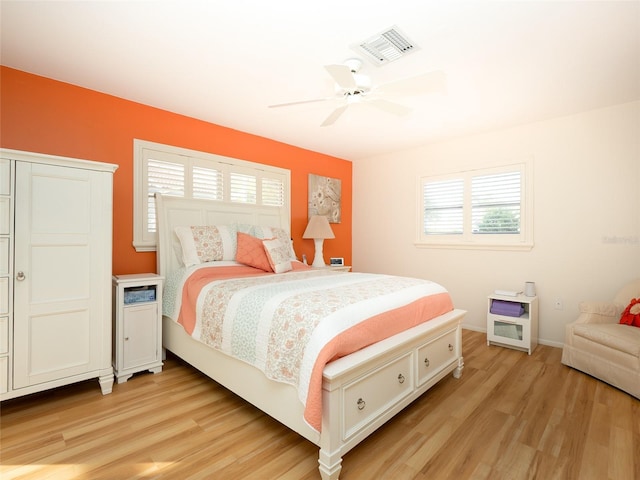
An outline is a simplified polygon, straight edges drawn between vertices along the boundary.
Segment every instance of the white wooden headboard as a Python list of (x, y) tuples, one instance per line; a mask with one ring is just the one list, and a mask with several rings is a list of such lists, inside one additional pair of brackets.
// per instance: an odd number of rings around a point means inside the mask
[(230, 204), (206, 200), (188, 199), (178, 197), (156, 194), (157, 257), (157, 272), (165, 277), (181, 266), (176, 253), (179, 249), (179, 244), (174, 227), (181, 226), (245, 224), (278, 227), (284, 228), (290, 232), (290, 219), (288, 207), (259, 206), (246, 204)]

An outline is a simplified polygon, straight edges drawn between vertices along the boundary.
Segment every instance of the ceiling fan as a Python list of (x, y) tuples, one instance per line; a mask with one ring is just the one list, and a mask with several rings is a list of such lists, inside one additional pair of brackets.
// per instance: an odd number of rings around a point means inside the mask
[(333, 125), (352, 104), (364, 102), (383, 111), (397, 115), (404, 115), (412, 111), (409, 107), (387, 100), (382, 97), (397, 95), (417, 95), (429, 93), (444, 92), (446, 84), (444, 72), (436, 71), (387, 83), (374, 87), (369, 76), (358, 73), (362, 65), (362, 60), (355, 58), (349, 58), (341, 65), (328, 65), (324, 67), (334, 81), (336, 93), (334, 96), (269, 105), (269, 108), (285, 107), (302, 104), (340, 100), (342, 104), (335, 109), (322, 123), (321, 127)]

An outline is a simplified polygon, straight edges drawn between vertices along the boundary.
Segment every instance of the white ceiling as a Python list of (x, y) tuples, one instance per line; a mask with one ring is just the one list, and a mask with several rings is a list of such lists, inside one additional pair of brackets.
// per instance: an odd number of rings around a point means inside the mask
[[(347, 159), (357, 159), (403, 149), (454, 136), (476, 133), (640, 99), (640, 1), (561, 2), (549, 1), (429, 1), (327, 0), (312, 2), (297, 0), (129, 1), (15, 1), (1, 1), (1, 64), (246, 132)], [(421, 49), (382, 68), (365, 61), (361, 72), (370, 76), (376, 85), (437, 70), (445, 71), (448, 87), (447, 94), (401, 97), (393, 100), (413, 108), (411, 114), (400, 117), (361, 104), (352, 106), (332, 127), (319, 127), (340, 100), (272, 109), (267, 105), (330, 96), (334, 88), (323, 65), (340, 63), (357, 53), (349, 47), (395, 25)]]

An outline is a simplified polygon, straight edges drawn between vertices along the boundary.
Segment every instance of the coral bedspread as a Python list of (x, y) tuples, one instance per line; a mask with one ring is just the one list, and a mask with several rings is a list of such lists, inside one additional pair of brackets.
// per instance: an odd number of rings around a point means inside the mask
[(173, 304), (164, 308), (166, 315), (179, 322), (191, 336), (213, 347), (259, 368), (270, 379), (294, 385), (305, 408), (305, 421), (319, 432), (322, 418), (322, 372), (327, 363), (452, 310), (454, 306), (448, 293), (440, 284), (420, 279), (374, 274), (338, 272), (329, 269), (313, 270), (301, 264), (295, 265), (293, 271), (280, 274), (266, 273), (248, 266), (219, 262), (222, 264), (185, 270), (167, 286), (175, 291), (167, 296)]

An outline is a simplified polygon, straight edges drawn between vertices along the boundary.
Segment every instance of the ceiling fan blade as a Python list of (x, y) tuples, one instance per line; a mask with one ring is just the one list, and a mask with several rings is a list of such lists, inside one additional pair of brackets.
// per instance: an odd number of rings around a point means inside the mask
[(416, 95), (430, 93), (446, 92), (446, 77), (443, 71), (434, 71), (425, 74), (387, 83), (379, 86), (375, 91), (379, 93), (394, 93), (408, 95)]
[(302, 104), (321, 102), (332, 100), (335, 100), (335, 97), (326, 97), (324, 98), (320, 98), (308, 100), (290, 102), (278, 104), (270, 105), (268, 105), (268, 108), (275, 108), (284, 107)]
[(341, 88), (349, 90), (350, 89), (355, 89), (357, 86), (356, 81), (349, 67), (345, 65), (327, 65), (324, 67), (334, 80)]
[(412, 109), (403, 105), (402, 105), (382, 99), (368, 99), (365, 103), (375, 107), (386, 112), (400, 116), (408, 114)]
[(341, 115), (345, 112), (349, 105), (348, 104), (339, 107), (334, 110), (324, 121), (321, 125), (321, 127), (329, 126), (334, 124)]

